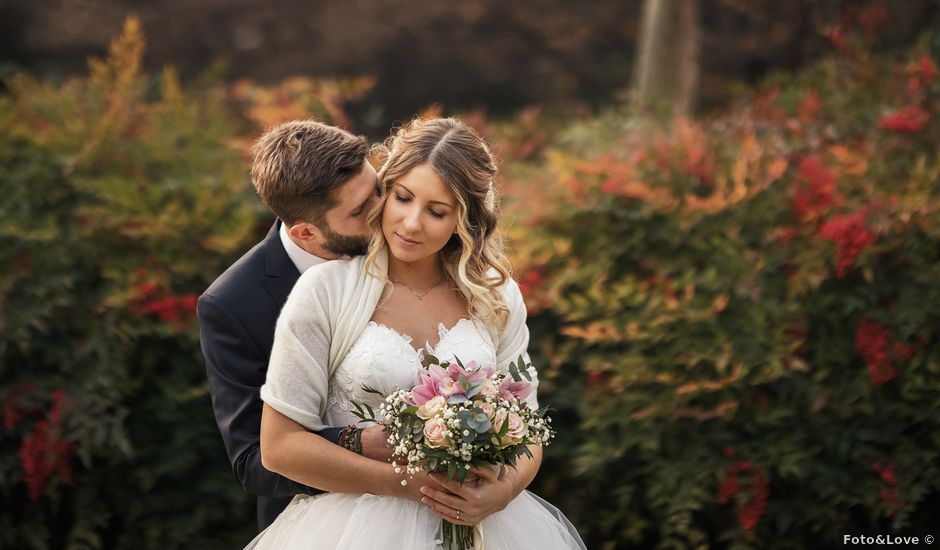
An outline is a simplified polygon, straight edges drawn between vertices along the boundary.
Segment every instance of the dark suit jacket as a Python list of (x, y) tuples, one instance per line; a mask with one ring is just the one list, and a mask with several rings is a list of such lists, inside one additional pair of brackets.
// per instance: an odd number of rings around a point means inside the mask
[[(294, 495), (300, 493), (313, 494), (319, 492), (267, 470), (261, 465), (259, 436), (262, 404), (258, 391), (265, 381), (277, 317), (300, 274), (280, 241), (279, 233), (281, 222), (277, 220), (264, 240), (256, 245), (214, 281), (198, 300), (197, 312), (201, 333), (201, 342), (215, 417), (235, 475), (245, 489), (257, 497), (259, 529), (263, 529), (272, 523)], [(336, 443), (340, 428), (318, 433)]]

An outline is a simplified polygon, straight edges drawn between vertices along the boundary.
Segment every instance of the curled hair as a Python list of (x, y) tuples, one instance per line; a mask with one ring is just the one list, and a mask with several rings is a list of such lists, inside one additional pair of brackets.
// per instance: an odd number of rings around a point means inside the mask
[(396, 181), (417, 166), (426, 165), (432, 168), (456, 198), (458, 220), (455, 233), (439, 253), (446, 277), (462, 292), (468, 302), (471, 315), (502, 330), (508, 320), (509, 310), (499, 288), (509, 279), (509, 266), (497, 228), (499, 217), (493, 182), (497, 172), (495, 160), (481, 137), (471, 128), (455, 118), (438, 118), (427, 120), (416, 119), (402, 127), (382, 145), (385, 161), (377, 176), (383, 191), (383, 198), (370, 213), (368, 221), (372, 234), (366, 266), (372, 273), (377, 255), (388, 246), (382, 231), (382, 215), (390, 190)]

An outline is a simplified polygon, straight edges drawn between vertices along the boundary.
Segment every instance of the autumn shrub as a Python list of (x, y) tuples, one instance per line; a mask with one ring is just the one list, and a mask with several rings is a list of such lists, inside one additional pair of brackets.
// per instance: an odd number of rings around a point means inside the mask
[(940, 499), (940, 235), (940, 83), (937, 72), (940, 36), (928, 35), (909, 51), (874, 54), (861, 41), (840, 33), (837, 52), (798, 74), (776, 76), (724, 113), (697, 120), (656, 121), (625, 108), (570, 126), (533, 162), (509, 166), (506, 188), (519, 216), (511, 230), (519, 278), (529, 307), (534, 350), (543, 366), (543, 401), (554, 406), (559, 439), (547, 452), (538, 488), (573, 517), (591, 548), (815, 548), (842, 545), (843, 534), (923, 534), (938, 524)]
[[(541, 400), (552, 406), (558, 438), (548, 449), (535, 488), (574, 519), (591, 548), (811, 548), (841, 545), (843, 534), (916, 533), (937, 525), (940, 506), (939, 417), (940, 233), (938, 36), (929, 35), (910, 51), (874, 55), (857, 37), (837, 25), (828, 31), (837, 52), (801, 73), (775, 77), (727, 112), (709, 118), (663, 122), (618, 109), (584, 122), (546, 124), (537, 108), (483, 130), (504, 160), (507, 218), (519, 280), (529, 305), (532, 351), (542, 372)], [(171, 68), (155, 79), (140, 69), (144, 40), (133, 22), (105, 59), (92, 62), (89, 76), (56, 85), (21, 76), (10, 80), (0, 103), (0, 388), (4, 426), (0, 440), (0, 548), (238, 548), (254, 534), (254, 505), (229, 470), (212, 416), (192, 308), (195, 295), (265, 231), (269, 220), (248, 185), (245, 149), (259, 129), (284, 119), (311, 116), (342, 122), (341, 101), (369, 88), (369, 80), (325, 83), (297, 77), (272, 88), (250, 83), (182, 85)]]
[(0, 392), (4, 426), (0, 439), (0, 548), (237, 548), (248, 542), (256, 531), (254, 498), (243, 491), (232, 474), (212, 414), (194, 314), (196, 295), (267, 230), (270, 220), (250, 186), (245, 148), (263, 127), (287, 118), (317, 115), (324, 121), (339, 107), (337, 97), (355, 87), (297, 79), (270, 89), (245, 81), (229, 88), (211, 80), (184, 87), (171, 68), (155, 79), (142, 70), (143, 33), (133, 19), (105, 58), (90, 62), (89, 75), (56, 85), (20, 75), (11, 79), (0, 101)]

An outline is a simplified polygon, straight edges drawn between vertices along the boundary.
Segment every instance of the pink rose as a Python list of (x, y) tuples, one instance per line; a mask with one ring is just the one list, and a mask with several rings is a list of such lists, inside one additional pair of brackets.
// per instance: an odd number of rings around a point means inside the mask
[[(504, 410), (496, 410), (493, 416), (492, 421), (492, 431), (497, 434), (502, 428), (508, 417), (508, 411)], [(502, 440), (500, 440), (500, 441), (502, 445)]]
[(498, 432), (502, 427), (504, 423), (508, 420), (508, 431), (498, 442), (504, 447), (519, 444), (527, 434), (527, 426), (519, 415), (514, 412), (498, 411), (495, 416), (494, 423), (494, 430)]
[(434, 448), (448, 448), (452, 446), (452, 443), (446, 435), (447, 428), (443, 419), (435, 418), (426, 422), (424, 428), (424, 434), (428, 445)]
[(508, 435), (517, 440), (517, 442), (521, 442), (523, 438), (527, 435), (528, 431), (526, 423), (523, 420), (520, 415), (514, 412), (508, 412), (509, 428)]
[[(484, 412), (492, 423), (494, 423), (496, 410), (494, 405), (487, 403), (482, 403), (477, 406)], [(499, 429), (499, 426), (493, 426), (491, 429), (495, 431)]]

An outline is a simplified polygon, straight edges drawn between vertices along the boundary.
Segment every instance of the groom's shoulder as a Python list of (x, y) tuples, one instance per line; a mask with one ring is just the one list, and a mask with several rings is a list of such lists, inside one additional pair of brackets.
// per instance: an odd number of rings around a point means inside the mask
[(223, 302), (238, 301), (244, 298), (245, 291), (264, 278), (266, 267), (266, 257), (264, 253), (265, 241), (261, 241), (245, 253), (212, 282), (204, 292), (201, 298), (208, 296)]

